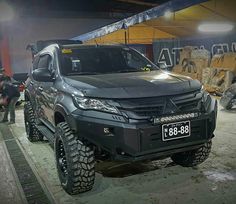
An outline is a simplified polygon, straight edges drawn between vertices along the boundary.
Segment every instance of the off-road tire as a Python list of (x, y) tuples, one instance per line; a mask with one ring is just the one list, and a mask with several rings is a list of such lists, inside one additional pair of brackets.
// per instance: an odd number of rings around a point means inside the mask
[(193, 167), (198, 165), (205, 161), (208, 157), (210, 153), (211, 149), (212, 143), (213, 142), (209, 141), (206, 143), (201, 147), (195, 150), (193, 150), (185, 152), (177, 153), (171, 156), (171, 159), (177, 164), (186, 167)]
[(228, 110), (232, 109), (233, 105), (234, 104), (230, 103), (224, 108), (227, 110)]
[[(76, 135), (72, 131), (66, 122), (62, 122), (57, 125), (55, 135), (55, 142), (54, 146), (56, 159), (57, 169), (61, 184), (65, 191), (70, 194), (73, 195), (91, 190), (94, 184), (95, 176), (95, 164), (94, 151), (89, 147), (77, 139)], [(66, 163), (65, 172), (64, 169), (64, 163)]]
[(224, 92), (222, 98), (221, 96), (220, 102), (221, 106), (227, 110), (230, 110), (233, 106), (232, 101), (236, 96), (236, 83), (233, 84)]
[(39, 141), (43, 141), (43, 135), (39, 131), (36, 126), (35, 119), (34, 111), (33, 110), (30, 102), (28, 101), (26, 101), (24, 107), (24, 115), (25, 127), (27, 135), (27, 139), (28, 137), (29, 141), (34, 142)]

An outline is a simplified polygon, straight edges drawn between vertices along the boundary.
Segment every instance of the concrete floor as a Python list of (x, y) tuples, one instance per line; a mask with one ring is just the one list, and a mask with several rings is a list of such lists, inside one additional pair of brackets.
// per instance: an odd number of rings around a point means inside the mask
[(25, 200), (23, 195), (22, 197), (22, 192), (19, 183), (18, 179), (14, 171), (14, 169), (11, 162), (5, 145), (1, 133), (0, 135), (0, 183), (0, 203), (8, 204), (12, 204), (12, 203), (16, 204), (20, 204), (25, 203)]
[[(56, 170), (53, 150), (47, 142), (30, 143), (26, 138), (24, 127), (23, 114), (22, 110), (17, 110), (17, 123), (10, 126), (13, 133), (21, 145), (29, 162), (36, 172), (46, 188), (53, 197), (56, 203), (99, 204), (124, 204), (128, 203), (143, 204), (165, 204), (170, 203), (183, 204), (187, 203), (232, 204), (236, 204), (236, 109), (229, 111), (225, 111), (220, 106), (218, 114), (217, 128), (215, 132), (215, 137), (213, 140), (213, 148), (209, 158), (207, 161), (195, 168), (186, 168), (173, 164), (170, 159), (145, 163), (136, 164), (103, 162), (96, 165), (97, 171), (95, 185), (93, 190), (89, 192), (75, 196), (71, 196), (65, 193), (61, 187), (58, 179)], [(9, 170), (3, 171), (1, 166), (0, 175), (0, 198), (7, 195), (2, 187), (3, 183), (1, 179), (3, 174), (9, 176), (10, 188), (10, 193), (15, 192), (15, 182)], [(16, 195), (14, 203), (19, 203), (19, 199)], [(2, 153), (0, 144), (0, 153), (5, 157)], [(0, 161), (6, 163), (9, 161), (4, 161)]]

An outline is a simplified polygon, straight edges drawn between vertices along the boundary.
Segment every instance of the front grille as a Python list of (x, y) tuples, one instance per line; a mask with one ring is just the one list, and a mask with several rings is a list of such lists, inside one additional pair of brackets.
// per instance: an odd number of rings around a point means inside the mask
[(198, 107), (199, 101), (200, 101), (202, 96), (201, 97), (201, 93), (197, 92), (199, 93), (192, 93), (184, 95), (173, 97), (171, 99), (175, 104), (178, 108), (179, 110), (184, 112), (196, 109)]
[(115, 102), (118, 102), (120, 106), (116, 107), (122, 112), (127, 115), (131, 118), (148, 117), (153, 117), (162, 115), (166, 115), (176, 113), (194, 111), (198, 111), (199, 107), (200, 109), (199, 104), (201, 100), (201, 93), (197, 92), (191, 92), (193, 93), (172, 96), (164, 97), (141, 98), (137, 99), (120, 99)]
[(140, 116), (156, 116), (162, 114), (163, 110), (163, 106), (159, 106), (155, 107), (151, 107), (141, 108), (136, 108), (132, 110), (129, 111), (133, 111), (135, 115), (136, 114)]
[(176, 104), (179, 109), (179, 110), (184, 111), (186, 111), (194, 109), (198, 106), (199, 101), (195, 100), (196, 101), (189, 102), (185, 102), (180, 104)]

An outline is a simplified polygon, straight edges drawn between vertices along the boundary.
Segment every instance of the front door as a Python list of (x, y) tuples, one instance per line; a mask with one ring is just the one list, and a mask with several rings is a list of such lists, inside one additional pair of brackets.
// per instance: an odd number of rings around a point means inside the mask
[[(50, 127), (53, 127), (54, 121), (54, 114), (53, 109), (56, 97), (57, 90), (54, 87), (53, 89), (54, 83), (55, 82), (41, 82), (39, 83), (38, 92), (38, 101), (39, 107), (38, 109), (40, 117), (43, 123)], [(40, 56), (38, 68), (45, 68), (49, 70), (50, 72), (52, 71), (53, 63), (53, 58), (52, 56), (48, 54), (43, 54), (45, 55)]]

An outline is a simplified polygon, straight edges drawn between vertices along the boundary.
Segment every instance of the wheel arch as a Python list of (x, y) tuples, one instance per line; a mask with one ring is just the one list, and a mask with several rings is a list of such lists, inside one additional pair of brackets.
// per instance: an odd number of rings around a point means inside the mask
[(54, 123), (56, 127), (57, 125), (58, 124), (62, 122), (66, 122), (66, 118), (65, 117), (61, 112), (57, 111), (54, 113)]
[(76, 131), (77, 130), (76, 126), (76, 122), (67, 109), (60, 104), (58, 104), (55, 106), (54, 113), (54, 123), (56, 127), (58, 123), (62, 122), (66, 122), (73, 131)]
[(54, 114), (54, 121), (55, 127), (58, 123), (63, 122), (67, 122), (67, 121), (66, 119), (68, 114), (67, 113), (67, 112), (63, 106), (59, 104), (58, 103), (55, 107)]

